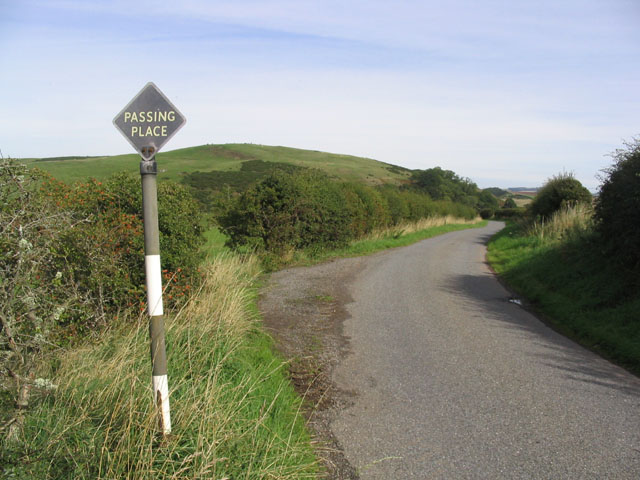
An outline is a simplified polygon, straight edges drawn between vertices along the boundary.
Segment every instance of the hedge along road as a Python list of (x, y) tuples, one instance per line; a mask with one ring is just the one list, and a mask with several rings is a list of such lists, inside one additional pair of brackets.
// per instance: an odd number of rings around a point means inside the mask
[(330, 428), (362, 479), (448, 478), (597, 479), (640, 479), (640, 380), (556, 333), (518, 305), (509, 302), (510, 294), (500, 285), (485, 263), (485, 243), (503, 224), (491, 221), (487, 227), (450, 233), (403, 248), (368, 257), (348, 286), (353, 302), (346, 306), (351, 318), (345, 320), (344, 331), (350, 342), (350, 351), (333, 370), (333, 380), (340, 389), (356, 392), (351, 406), (336, 413)]

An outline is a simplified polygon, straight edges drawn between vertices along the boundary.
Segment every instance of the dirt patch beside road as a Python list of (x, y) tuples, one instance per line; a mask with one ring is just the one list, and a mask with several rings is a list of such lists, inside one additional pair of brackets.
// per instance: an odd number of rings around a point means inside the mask
[(343, 332), (343, 321), (348, 318), (346, 305), (352, 301), (348, 287), (354, 278), (364, 267), (366, 259), (361, 257), (335, 260), (315, 267), (292, 268), (273, 273), (261, 292), (258, 305), (268, 332), (274, 337), (277, 347), (289, 362), (290, 375), (297, 391), (305, 400), (307, 418), (320, 446), (317, 450), (326, 466), (330, 480), (358, 479), (355, 469), (347, 462), (337, 441), (331, 433), (330, 424), (336, 411), (351, 405), (354, 392), (338, 389), (331, 379), (331, 372), (343, 356), (349, 352), (349, 342)]

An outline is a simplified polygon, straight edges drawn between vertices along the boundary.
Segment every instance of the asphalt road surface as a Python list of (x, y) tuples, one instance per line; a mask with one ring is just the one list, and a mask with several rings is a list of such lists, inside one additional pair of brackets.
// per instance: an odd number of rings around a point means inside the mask
[(488, 227), (451, 233), (369, 258), (349, 287), (353, 302), (346, 306), (351, 317), (343, 324), (352, 350), (333, 370), (333, 379), (341, 389), (357, 392), (352, 406), (339, 412), (330, 426), (349, 460), (362, 479), (640, 479), (640, 380), (556, 333), (518, 305), (509, 302), (510, 294), (500, 285), (485, 263), (485, 241), (503, 225), (492, 221)]

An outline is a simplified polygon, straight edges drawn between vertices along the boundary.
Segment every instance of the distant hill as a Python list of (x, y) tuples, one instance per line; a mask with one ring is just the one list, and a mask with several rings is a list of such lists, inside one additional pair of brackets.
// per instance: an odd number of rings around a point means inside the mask
[[(355, 181), (374, 185), (387, 183), (397, 185), (407, 182), (411, 172), (409, 169), (366, 158), (284, 147), (249, 144), (226, 144), (222, 145), (205, 145), (164, 152), (157, 155), (159, 177), (180, 181), (186, 177), (193, 177), (202, 173), (211, 178), (217, 172), (239, 172), (246, 179), (251, 172), (264, 171), (264, 163), (276, 163), (322, 170), (331, 176), (346, 181)], [(140, 158), (136, 153), (125, 155), (89, 157), (64, 157), (21, 159), (27, 164), (41, 169), (50, 173), (59, 179), (68, 182), (90, 178), (103, 179), (116, 172), (127, 171), (137, 173)]]
[(538, 187), (509, 187), (508, 190), (514, 193), (525, 193), (523, 194), (529, 193), (533, 193), (533, 194), (537, 193), (540, 188)]
[(485, 188), (484, 191), (487, 191), (494, 195), (494, 196), (498, 198), (502, 198), (507, 196), (511, 193), (509, 191), (502, 189), (498, 187), (491, 187), (489, 188)]

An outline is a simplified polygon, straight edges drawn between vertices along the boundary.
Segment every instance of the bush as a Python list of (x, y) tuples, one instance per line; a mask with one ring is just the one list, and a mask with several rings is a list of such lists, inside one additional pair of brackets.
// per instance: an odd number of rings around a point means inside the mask
[(501, 219), (511, 219), (520, 218), (524, 217), (525, 209), (516, 207), (517, 208), (503, 208), (499, 209), (496, 213), (496, 218)]
[(504, 202), (504, 203), (501, 208), (504, 209), (513, 209), (518, 208), (518, 207), (513, 197), (508, 197)]
[(590, 204), (592, 200), (592, 194), (570, 173), (561, 173), (548, 180), (535, 197), (530, 207), (532, 215), (536, 217), (548, 218), (555, 212), (566, 206), (570, 206), (582, 203)]
[(483, 220), (490, 219), (494, 216), (495, 212), (495, 210), (488, 208), (482, 208), (479, 213), (481, 217)]
[[(146, 299), (144, 291), (144, 243), (141, 210), (142, 197), (139, 177), (127, 174), (115, 174), (104, 182), (94, 180), (69, 186), (50, 177), (43, 182), (41, 193), (56, 208), (69, 212), (75, 222), (74, 228), (64, 231), (56, 247), (51, 251), (57, 270), (61, 272), (63, 288), (76, 294), (81, 300), (76, 308), (67, 310), (61, 319), (74, 330), (105, 324), (109, 316), (117, 312), (143, 308)], [(160, 237), (160, 248), (165, 284), (165, 303), (170, 306), (184, 298), (193, 280), (199, 260), (198, 250), (203, 241), (200, 210), (197, 203), (183, 186), (173, 182), (159, 182), (158, 187), (158, 214)]]
[(488, 219), (493, 217), (496, 211), (499, 207), (499, 201), (491, 192), (487, 190), (483, 190), (478, 194), (478, 198), (476, 206), (479, 212), (480, 216), (484, 219)]
[(598, 231), (606, 245), (609, 256), (636, 270), (640, 269), (640, 141), (636, 140), (634, 144), (626, 144), (627, 150), (618, 150), (613, 154), (614, 164), (604, 171), (605, 175), (600, 189), (595, 211)]
[(417, 221), (423, 218), (427, 218), (438, 214), (436, 205), (429, 195), (412, 190), (401, 191), (401, 195), (407, 205), (408, 213), (407, 220), (412, 221)]
[(345, 196), (337, 183), (331, 181), (325, 174), (314, 171), (305, 171), (297, 173), (276, 172), (243, 193), (219, 220), (222, 229), (229, 237), (228, 245), (234, 248), (242, 246), (279, 253), (292, 249), (301, 249), (313, 246), (321, 248), (342, 246), (346, 244), (351, 237), (349, 226), (351, 220)]

